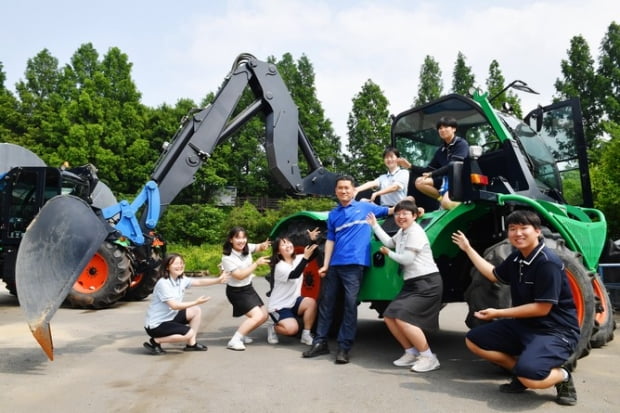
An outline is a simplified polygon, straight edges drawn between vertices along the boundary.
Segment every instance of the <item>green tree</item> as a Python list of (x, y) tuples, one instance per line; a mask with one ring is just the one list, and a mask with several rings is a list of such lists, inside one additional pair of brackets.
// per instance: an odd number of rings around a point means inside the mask
[(16, 87), (18, 103), (18, 110), (21, 116), (28, 120), (20, 140), (20, 144), (28, 148), (37, 154), (49, 165), (55, 165), (55, 156), (63, 131), (58, 132), (59, 118), (66, 107), (66, 97), (60, 94), (62, 74), (58, 67), (58, 60), (45, 48), (32, 59), (28, 59), (24, 75), (25, 79), (17, 82)]
[(514, 115), (520, 118), (522, 117), (522, 111), (519, 98), (509, 89), (502, 92), (502, 90), (506, 87), (505, 83), (505, 79), (501, 71), (499, 64), (496, 60), (493, 60), (489, 67), (489, 75), (486, 82), (487, 90), (490, 99), (492, 99), (491, 103), (493, 107), (499, 110), (502, 110), (505, 103), (511, 108)]
[(466, 58), (463, 53), (459, 51), (457, 57), (454, 67), (453, 72), (452, 92), (463, 95), (469, 95), (469, 91), (475, 84), (475, 75), (474, 75), (471, 67), (466, 64)]
[(440, 97), (443, 91), (442, 73), (438, 63), (432, 56), (427, 55), (424, 60), (419, 76), (420, 82), (418, 89), (418, 94), (414, 102), (414, 106), (418, 106), (431, 101)]
[(617, 182), (620, 182), (620, 168), (618, 168), (618, 160), (620, 156), (620, 125), (610, 121), (604, 124), (604, 131), (612, 138), (604, 144), (599, 161), (595, 164), (591, 166), (591, 171), (594, 201), (596, 207), (602, 210), (605, 215), (609, 227), (608, 232), (612, 239), (618, 239), (620, 236), (620, 187)]
[(609, 227), (609, 234), (614, 240), (620, 236), (620, 191), (618, 185), (620, 177), (620, 171), (617, 160), (620, 154), (620, 26), (612, 21), (601, 44), (601, 52), (599, 58), (597, 92), (603, 113), (601, 125), (602, 131), (610, 139), (600, 140), (600, 150), (594, 152), (595, 163), (591, 170), (592, 176), (595, 206), (601, 209), (605, 214)]
[(2, 62), (0, 62), (0, 142), (20, 143), (20, 137), (24, 132), (25, 123), (23, 118), (18, 111), (18, 102), (14, 95), (5, 87), (6, 75), (4, 71)]
[(350, 172), (359, 183), (374, 179), (385, 170), (382, 154), (384, 150), (390, 143), (390, 131), (391, 123), (388, 109), (389, 103), (380, 87), (369, 79), (362, 87), (361, 91), (352, 99), (352, 110), (349, 115), (347, 123), (349, 139), (348, 148), (351, 158), (349, 164)]
[(555, 86), (557, 93), (557, 100), (562, 100), (574, 97), (579, 97), (583, 115), (584, 131), (588, 148), (592, 148), (601, 132), (600, 120), (601, 116), (600, 104), (598, 103), (600, 94), (596, 92), (597, 88), (597, 78), (594, 67), (594, 61), (591, 56), (589, 47), (585, 39), (581, 36), (576, 36), (571, 39), (571, 45), (568, 51), (568, 59), (563, 59), (561, 63), (561, 68), (563, 79), (556, 79)]
[(66, 162), (73, 166), (91, 163), (97, 167), (99, 178), (110, 186), (116, 193), (134, 193), (145, 180), (154, 161), (148, 149), (149, 143), (141, 137), (144, 130), (144, 107), (140, 103), (140, 96), (130, 76), (131, 66), (126, 55), (116, 48), (111, 48), (101, 62), (97, 52), (91, 44), (83, 44), (71, 58), (71, 63), (59, 71), (58, 60), (45, 49), (28, 62), (24, 81), (20, 81), (16, 86), (20, 100), (19, 107), (21, 114), (29, 119), (23, 140), (24, 144), (44, 159), (48, 165), (58, 166)]
[(601, 43), (601, 52), (599, 58), (599, 67), (598, 71), (600, 86), (599, 96), (601, 97), (601, 103), (609, 121), (615, 122), (618, 126), (620, 123), (620, 25), (612, 21), (605, 36)]
[(131, 78), (131, 65), (126, 55), (117, 48), (111, 48), (101, 61), (92, 43), (81, 45), (71, 58), (71, 64), (65, 68), (65, 73), (71, 84), (71, 99), (66, 111), (66, 119), (69, 123), (58, 154), (74, 165), (93, 163), (98, 169), (99, 178), (110, 186), (117, 193), (135, 193), (145, 182), (155, 160), (151, 158), (148, 142), (141, 137), (144, 130), (145, 109), (140, 102), (141, 96)]

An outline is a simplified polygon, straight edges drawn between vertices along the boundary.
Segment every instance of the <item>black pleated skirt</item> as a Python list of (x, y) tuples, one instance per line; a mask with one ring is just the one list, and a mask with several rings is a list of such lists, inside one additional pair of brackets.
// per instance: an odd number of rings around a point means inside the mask
[(233, 317), (239, 317), (246, 314), (254, 307), (264, 305), (262, 300), (251, 284), (240, 287), (236, 287), (226, 286), (226, 295), (233, 308)]
[(407, 280), (405, 281), (401, 290), (397, 296), (388, 306), (384, 312), (384, 316), (401, 320), (427, 331), (437, 330), (439, 327), (439, 315), (442, 305), (442, 299), (443, 283), (440, 273), (437, 272)]

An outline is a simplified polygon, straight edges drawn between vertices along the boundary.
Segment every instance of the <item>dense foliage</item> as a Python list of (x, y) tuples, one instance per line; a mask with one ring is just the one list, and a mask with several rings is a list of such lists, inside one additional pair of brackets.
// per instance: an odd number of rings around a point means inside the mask
[(358, 184), (375, 179), (384, 172), (383, 151), (390, 143), (390, 130), (391, 122), (388, 109), (389, 102), (378, 85), (369, 80), (362, 86), (362, 90), (352, 99), (352, 109), (347, 122), (349, 133), (348, 149), (350, 154), (349, 169), (355, 172), (349, 172), (356, 180)]
[[(261, 242), (270, 237), (271, 230), (279, 220), (291, 214), (302, 210), (325, 211), (332, 209), (335, 205), (335, 201), (328, 198), (292, 198), (288, 197), (278, 201), (278, 208), (261, 212), (254, 206), (246, 201), (241, 207), (227, 208), (223, 209), (204, 204), (182, 205), (171, 205), (163, 216), (158, 227), (158, 231), (165, 236), (168, 246), (168, 250), (184, 254), (188, 271), (208, 271), (213, 274), (217, 273), (222, 253), (222, 246), (228, 232), (233, 226), (241, 226), (246, 229), (251, 242)], [(262, 275), (266, 268), (257, 269), (257, 275)]]

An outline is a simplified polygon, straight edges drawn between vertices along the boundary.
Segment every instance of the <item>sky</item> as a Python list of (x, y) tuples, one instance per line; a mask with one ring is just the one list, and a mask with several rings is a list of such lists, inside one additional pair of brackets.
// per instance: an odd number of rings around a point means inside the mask
[(518, 92), (525, 113), (539, 104), (549, 104), (555, 92), (554, 83), (561, 75), (561, 60), (566, 59), (572, 36), (581, 35), (588, 42), (592, 56), (596, 61), (602, 39), (613, 21), (620, 24), (620, 0), (384, 0), (378, 1), (330, 0), (206, 0), (199, 1), (136, 0), (89, 2), (70, 0), (5, 0), (1, 9), (0, 40), (0, 58), (6, 78), (5, 86), (15, 93), (15, 83), (23, 79), (27, 61), (46, 48), (64, 66), (81, 45), (91, 42), (102, 58), (111, 47), (118, 47), (132, 64), (132, 77), (146, 105), (156, 107), (164, 103), (174, 105), (180, 98), (189, 98), (199, 103), (208, 92), (216, 92), (238, 54), (249, 53), (262, 60), (290, 52), (295, 60), (305, 54), (314, 66), (316, 93), (337, 134), (346, 139), (346, 123), (355, 96), (369, 78), (379, 86), (390, 103), (390, 113), (396, 114), (409, 108), (417, 94), (420, 69), (425, 57), (430, 54), (438, 63), (443, 74), (444, 93), (450, 92), (454, 64), (459, 51), (463, 53), (480, 86), (484, 87), (491, 61), (497, 60), (507, 83), (521, 79), (541, 94), (534, 95)]

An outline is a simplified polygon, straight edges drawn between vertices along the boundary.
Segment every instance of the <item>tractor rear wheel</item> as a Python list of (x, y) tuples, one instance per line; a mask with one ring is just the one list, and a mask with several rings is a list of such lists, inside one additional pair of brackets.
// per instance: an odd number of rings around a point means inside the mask
[(595, 303), (594, 292), (592, 286), (592, 273), (586, 269), (579, 254), (571, 250), (566, 247), (563, 239), (558, 238), (545, 238), (546, 245), (552, 249), (558, 255), (565, 265), (565, 272), (574, 300), (577, 312), (577, 318), (581, 331), (580, 339), (573, 354), (566, 363), (572, 367), (576, 367), (577, 359), (587, 356), (590, 352), (591, 346), (590, 342), (595, 324)]
[(595, 317), (595, 330), (590, 340), (591, 346), (594, 348), (599, 348), (605, 345), (614, 338), (614, 332), (616, 325), (613, 306), (610, 299), (607, 291), (600, 276), (596, 273), (592, 280), (592, 285), (595, 298), (595, 308), (596, 312)]
[(110, 307), (124, 296), (129, 285), (130, 275), (130, 262), (125, 249), (115, 244), (106, 241), (101, 246), (75, 282), (73, 287), (66, 299), (67, 303), (73, 307), (98, 309)]
[[(468, 313), (465, 322), (469, 328), (473, 328), (486, 323), (486, 322), (475, 317), (474, 312), (488, 308), (506, 308), (511, 306), (510, 286), (500, 283), (492, 283), (472, 265), (471, 274), (471, 282), (464, 294), (465, 301), (468, 303)], [(483, 257), (488, 261), (495, 266), (499, 265), (514, 249), (508, 240), (505, 240), (493, 245), (484, 251)]]

